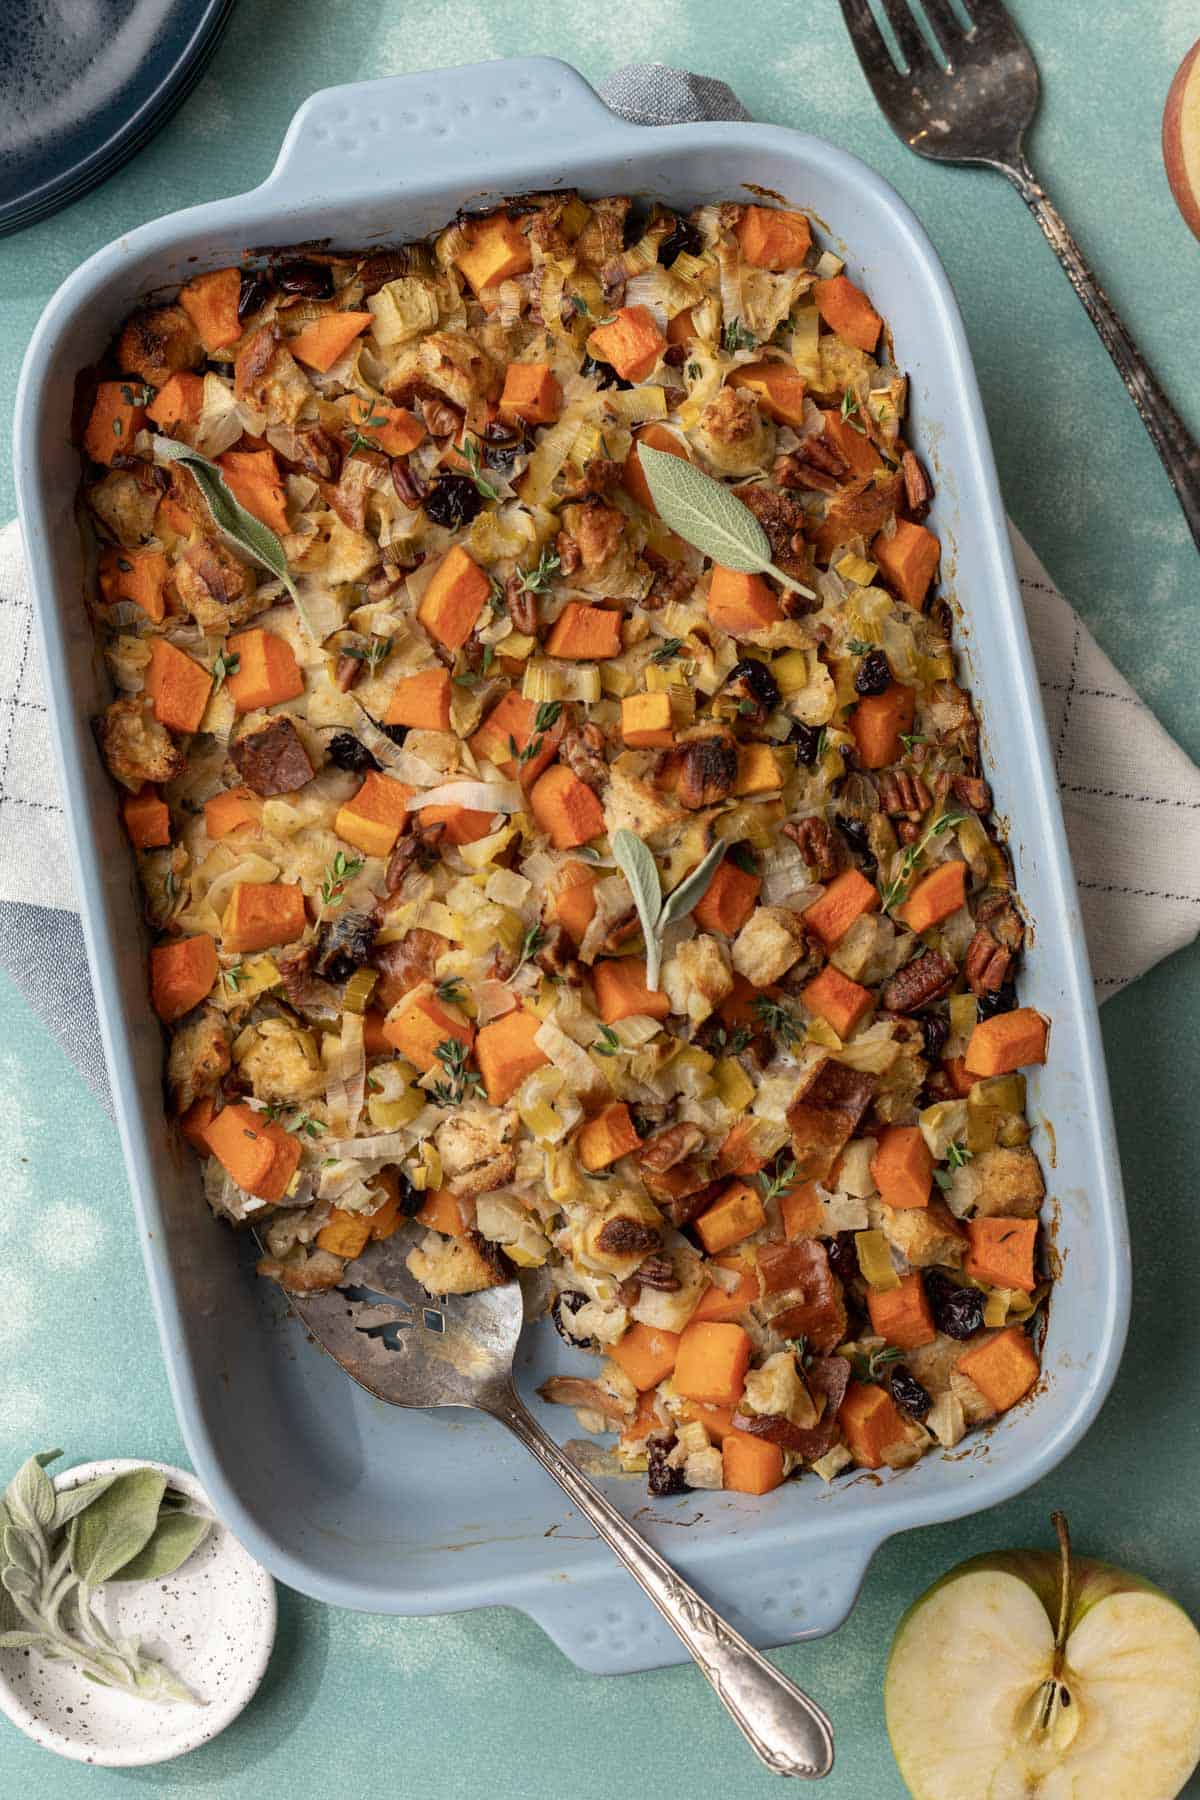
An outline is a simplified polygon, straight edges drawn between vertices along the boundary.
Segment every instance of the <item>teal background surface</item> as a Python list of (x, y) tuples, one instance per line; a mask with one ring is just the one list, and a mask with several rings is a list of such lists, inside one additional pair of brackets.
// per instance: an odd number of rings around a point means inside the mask
[[(912, 202), (939, 248), (965, 311), (1010, 512), (1122, 670), (1194, 756), (1200, 754), (1195, 552), (1150, 445), (1086, 318), (1020, 201), (999, 177), (923, 164), (903, 150), (876, 113), (832, 0), (761, 0), (741, 10), (715, 0), (625, 0), (607, 7), (534, 0), (241, 0), (211, 68), (177, 117), (126, 170), (70, 210), (0, 243), (0, 518), (13, 510), (8, 448), (10, 402), (27, 337), (54, 287), (96, 247), (158, 213), (250, 187), (268, 171), (290, 115), (311, 90), (338, 82), (519, 52), (561, 55), (596, 82), (625, 60), (661, 60), (727, 78), (758, 118), (815, 131), (861, 154)], [(503, 1609), (411, 1621), (339, 1613), (282, 1591), (279, 1642), (259, 1699), (223, 1737), (179, 1763), (124, 1774), (59, 1763), (0, 1723), (0, 1791), (42, 1797), (211, 1794), (215, 1800), (306, 1800), (318, 1794), (587, 1800), (776, 1792), (690, 1668), (606, 1680), (579, 1675), (524, 1616)], [(1193, 1098), (1200, 1083), (1200, 952), (1177, 956), (1105, 1006), (1103, 1018), (1136, 1255), (1134, 1321), (1122, 1373), (1097, 1425), (1066, 1465), (1021, 1498), (980, 1517), (902, 1537), (880, 1552), (850, 1623), (828, 1641), (779, 1653), (779, 1662), (829, 1708), (838, 1738), (838, 1768), (822, 1790), (836, 1800), (904, 1800), (883, 1728), (881, 1684), (888, 1643), (903, 1609), (954, 1560), (997, 1545), (1050, 1542), (1049, 1509), (1067, 1508), (1080, 1549), (1140, 1568), (1200, 1615), (1195, 1529), (1200, 1440), (1194, 1394), (1200, 1225)], [(117, 1134), (54, 1044), (9, 986), (0, 987), (0, 1471), (7, 1475), (31, 1449), (61, 1443), (68, 1462), (112, 1454), (183, 1460), (133, 1232)], [(1013, 9), (1037, 53), (1045, 90), (1030, 156), (1177, 402), (1200, 431), (1194, 336), (1200, 250), (1174, 209), (1160, 164), (1158, 123), (1171, 74), (1200, 28), (1198, 0), (1014, 0)]]

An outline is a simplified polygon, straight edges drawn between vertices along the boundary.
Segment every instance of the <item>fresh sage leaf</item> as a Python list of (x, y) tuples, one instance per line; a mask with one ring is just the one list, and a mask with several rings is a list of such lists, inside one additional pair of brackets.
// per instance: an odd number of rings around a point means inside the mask
[(28, 1534), (21, 1532), (16, 1526), (10, 1526), (5, 1529), (3, 1536), (3, 1543), (5, 1566), (16, 1566), (35, 1576), (39, 1573), (39, 1563), (33, 1542)]
[(19, 1628), (0, 1630), (0, 1649), (8, 1649), (41, 1647), (43, 1639), (39, 1633)]
[(117, 1478), (116, 1473), (92, 1478), (71, 1489), (56, 1492), (53, 1525), (55, 1531), (63, 1528), (111, 1486)]
[(91, 1589), (112, 1578), (144, 1548), (154, 1531), (167, 1480), (158, 1470), (138, 1468), (119, 1475), (109, 1488), (69, 1524), (71, 1566), (77, 1579)]
[(812, 599), (814, 592), (775, 566), (770, 559), (771, 547), (763, 526), (729, 487), (680, 457), (639, 445), (638, 458), (661, 520), (714, 562), (738, 572), (767, 574), (793, 591)]
[(6, 1509), (14, 1525), (25, 1531), (46, 1528), (51, 1524), (54, 1512), (54, 1488), (43, 1466), (62, 1454), (61, 1449), (41, 1453), (29, 1458), (13, 1478), (5, 1492)]
[(702, 900), (712, 881), (728, 847), (724, 840), (718, 840), (692, 872), (667, 896), (660, 915), (659, 926), (660, 932), (686, 915)]
[(37, 1583), (34, 1577), (23, 1568), (10, 1564), (0, 1571), (0, 1581), (9, 1594), (15, 1597), (30, 1598), (37, 1592)]
[(614, 859), (628, 882), (642, 928), (647, 952), (647, 985), (650, 991), (657, 991), (661, 944), (657, 936), (657, 927), (662, 905), (661, 881), (653, 855), (643, 841), (632, 831), (622, 828), (612, 834), (611, 845)]
[(0, 1632), (24, 1628), (26, 1622), (16, 1605), (12, 1597), (0, 1582)]
[(181, 463), (193, 476), (216, 526), (234, 547), (264, 567), (281, 581), (292, 599), (307, 633), (315, 644), (321, 640), (305, 610), (299, 592), (291, 575), (282, 545), (276, 534), (237, 501), (218, 466), (187, 445), (177, 440), (155, 436), (153, 446), (156, 461)]
[(109, 1579), (120, 1582), (146, 1580), (170, 1575), (182, 1566), (203, 1541), (211, 1527), (211, 1521), (198, 1515), (172, 1511), (160, 1515), (154, 1531), (144, 1548)]

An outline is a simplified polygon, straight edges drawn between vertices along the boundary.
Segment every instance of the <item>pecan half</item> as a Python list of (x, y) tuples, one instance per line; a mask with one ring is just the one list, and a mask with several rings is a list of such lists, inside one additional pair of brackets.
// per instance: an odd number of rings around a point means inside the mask
[(335, 666), (335, 684), (340, 691), (349, 692), (360, 678), (366, 666), (364, 658), (348, 655), (340, 655)]
[(801, 450), (778, 458), (773, 471), (775, 481), (782, 487), (834, 493), (849, 474), (849, 465), (839, 449), (821, 435), (812, 435), (804, 440)]
[(837, 874), (842, 864), (843, 856), (842, 842), (825, 820), (814, 816), (798, 821), (785, 823), (782, 828), (785, 835), (797, 844), (806, 863), (813, 872), (816, 880), (827, 881)]
[(559, 756), (579, 779), (592, 788), (601, 788), (608, 781), (608, 765), (605, 757), (606, 739), (603, 731), (597, 724), (589, 722), (580, 728), (571, 728), (565, 732), (560, 743)]
[(971, 941), (964, 960), (963, 973), (972, 991), (976, 996), (999, 991), (1008, 979), (1013, 963), (1013, 953), (998, 942), (985, 927), (979, 927)]
[(986, 814), (991, 808), (991, 793), (988, 783), (983, 778), (964, 775), (954, 775), (951, 785), (954, 796), (962, 804), (979, 814)]
[(510, 618), (516, 630), (528, 636), (536, 637), (538, 629), (537, 596), (524, 583), (520, 572), (514, 570), (505, 581), (505, 599)]
[(669, 1257), (662, 1252), (650, 1255), (639, 1267), (634, 1278), (640, 1284), (662, 1292), (676, 1292), (681, 1285)]
[(578, 542), (565, 530), (561, 530), (556, 534), (555, 547), (559, 560), (559, 571), (564, 577), (568, 577), (576, 572), (580, 566), (581, 554)]
[(642, 559), (654, 572), (650, 590), (641, 603), (644, 610), (655, 611), (668, 604), (684, 600), (690, 593), (695, 583), (695, 575), (685, 562), (669, 560), (647, 547), (642, 551)]
[(916, 454), (910, 449), (905, 449), (901, 459), (901, 471), (907, 508), (911, 519), (921, 520), (927, 512), (933, 497), (933, 487), (928, 475)]
[(695, 1123), (680, 1123), (658, 1132), (643, 1142), (638, 1152), (639, 1161), (644, 1171), (664, 1173), (698, 1150), (704, 1141), (704, 1132)]
[(418, 509), (428, 491), (422, 479), (413, 472), (409, 466), (407, 457), (394, 457), (391, 462), (391, 476), (394, 489), (401, 502), (411, 510)]
[(892, 817), (905, 817), (911, 819), (919, 819), (932, 803), (930, 792), (921, 776), (900, 770), (892, 770), (881, 776), (879, 786), (881, 804), (884, 812)]
[(930, 950), (916, 958), (885, 983), (881, 993), (882, 1006), (889, 1012), (910, 1013), (948, 992), (957, 972), (954, 960), (936, 950)]
[(596, 1248), (606, 1255), (620, 1256), (631, 1255), (644, 1251), (657, 1251), (661, 1245), (661, 1232), (655, 1227), (642, 1220), (623, 1216), (618, 1216), (607, 1221), (596, 1238)]

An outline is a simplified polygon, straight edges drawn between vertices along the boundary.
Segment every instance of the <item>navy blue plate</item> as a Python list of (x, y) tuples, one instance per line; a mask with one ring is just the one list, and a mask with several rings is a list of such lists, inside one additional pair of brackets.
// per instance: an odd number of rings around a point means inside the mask
[(68, 204), (111, 174), (152, 136), (193, 87), (207, 63), (233, 5), (233, 0), (3, 0), (4, 24), (0, 40), (0, 234), (14, 231)]

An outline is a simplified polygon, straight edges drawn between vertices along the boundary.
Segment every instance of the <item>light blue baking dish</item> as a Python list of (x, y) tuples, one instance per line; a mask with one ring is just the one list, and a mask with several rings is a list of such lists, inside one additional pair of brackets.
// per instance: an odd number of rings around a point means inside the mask
[[(314, 95), (295, 118), (272, 176), (253, 193), (174, 214), (119, 239), (76, 271), (46, 309), (25, 361), (17, 402), (16, 475), (84, 922), (140, 1234), (176, 1405), (193, 1463), (227, 1524), (279, 1578), (320, 1599), (374, 1612), (433, 1613), (502, 1602), (526, 1610), (581, 1668), (618, 1673), (680, 1660), (678, 1643), (522, 1450), (488, 1420), (460, 1413), (406, 1414), (376, 1403), (306, 1341), (270, 1285), (254, 1280), (245, 1248), (207, 1215), (195, 1168), (162, 1121), (160, 1032), (146, 1001), (144, 930), (127, 852), (88, 723), (107, 697), (80, 601), (83, 567), (73, 511), (79, 464), (67, 437), (73, 379), (142, 296), (239, 258), (245, 248), (324, 238), (348, 248), (424, 234), (465, 203), (557, 183), (658, 195), (680, 206), (739, 194), (747, 182), (776, 191), (821, 220), (893, 327), (900, 361), (911, 374), (916, 435), (937, 472), (936, 510), (987, 738), (1001, 760), (990, 770), (1034, 930), (1022, 998), (1053, 1017), (1050, 1063), (1031, 1080), (1032, 1116), (1052, 1122), (1036, 1139), (1050, 1179), (1063, 1272), (1052, 1307), (1041, 1390), (961, 1456), (931, 1456), (901, 1476), (792, 1484), (764, 1499), (698, 1493), (648, 1507), (641, 1482), (610, 1483), (612, 1496), (751, 1639), (768, 1646), (831, 1632), (847, 1615), (874, 1551), (891, 1533), (985, 1509), (1039, 1479), (1080, 1439), (1109, 1389), (1123, 1344), (1129, 1303), (1128, 1251), (1115, 1138), (1082, 930), (1036, 681), (979, 394), (954, 297), (924, 232), (894, 191), (856, 159), (813, 137), (746, 123), (643, 129), (620, 123), (569, 66), (534, 58), (352, 85)], [(526, 1397), (566, 1353), (553, 1332), (531, 1331), (520, 1371)], [(544, 1408), (547, 1428), (562, 1433), (571, 1416)]]

